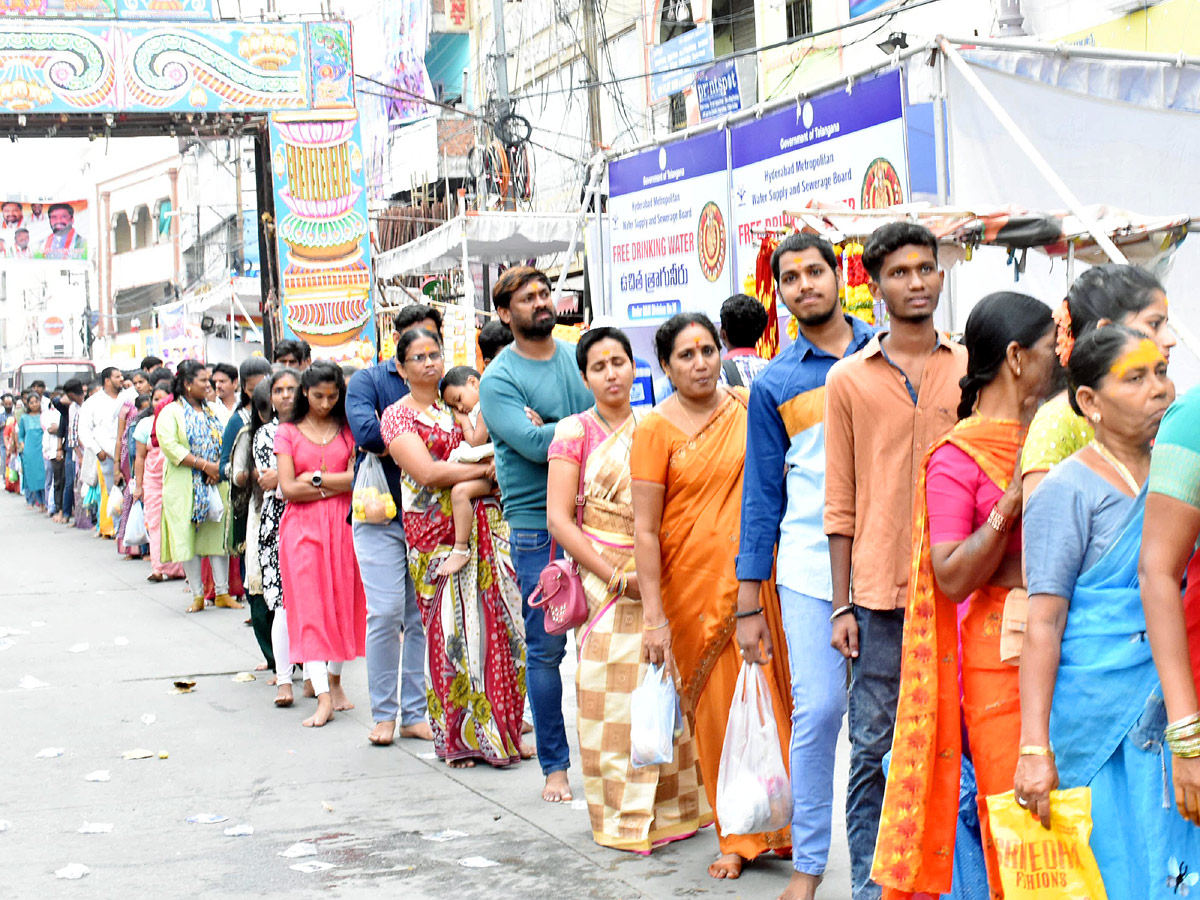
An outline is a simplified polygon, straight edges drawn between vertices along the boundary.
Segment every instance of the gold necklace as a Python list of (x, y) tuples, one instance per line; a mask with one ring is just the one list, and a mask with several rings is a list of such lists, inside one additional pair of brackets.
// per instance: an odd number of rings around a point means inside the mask
[[(682, 398), (677, 393), (676, 396), (678, 406), (688, 419), (693, 429), (693, 436), (701, 430), (702, 426), (697, 425), (693, 417), (684, 405)], [(721, 401), (718, 401), (718, 405), (714, 405), (713, 409), (709, 411), (708, 415), (705, 419), (705, 424), (712, 415)]]
[(1097, 439), (1093, 439), (1091, 443), (1096, 452), (1111, 465), (1136, 498), (1140, 490), (1140, 486), (1128, 468), (1118, 459)]

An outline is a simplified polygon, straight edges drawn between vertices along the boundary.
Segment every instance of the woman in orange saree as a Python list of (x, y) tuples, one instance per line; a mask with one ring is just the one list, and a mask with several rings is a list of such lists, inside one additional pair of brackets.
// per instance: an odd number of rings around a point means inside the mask
[(1029, 420), (1048, 391), (1054, 370), (1053, 325), (1049, 310), (1036, 299), (1011, 292), (986, 296), (971, 312), (964, 334), (969, 356), (957, 426), (931, 448), (920, 470), (914, 517), (914, 554), (904, 629), (900, 697), (872, 876), (884, 889), (885, 899), (951, 893), (964, 725), (978, 788), (979, 820), (991, 897), (1002, 897), (987, 817), (986, 796), (1010, 791), (1017, 760), (1020, 730), (1019, 669), (1001, 661), (1000, 634), (1007, 595), (1023, 584), (1019, 523), (1022, 501), (1018, 462)]
[[(680, 314), (665, 323), (656, 334), (656, 352), (677, 391), (641, 421), (634, 434), (631, 457), (635, 527), (635, 560), (643, 606), (645, 651), (649, 662), (673, 664), (685, 709), (692, 722), (708, 804), (715, 810), (717, 777), (729, 711), (742, 661), (735, 637), (735, 614), (738, 588), (734, 567), (738, 541), (746, 430), (746, 391), (719, 386), (720, 359), (718, 334), (710, 321), (701, 314)], [(777, 601), (764, 603), (776, 653), (764, 669), (785, 760), (790, 730), (790, 677)], [(750, 835), (726, 835), (717, 821), (721, 855), (708, 868), (713, 878), (738, 878), (743, 863), (769, 850), (790, 850), (790, 830)], [(773, 583), (765, 581), (763, 591), (774, 591)]]

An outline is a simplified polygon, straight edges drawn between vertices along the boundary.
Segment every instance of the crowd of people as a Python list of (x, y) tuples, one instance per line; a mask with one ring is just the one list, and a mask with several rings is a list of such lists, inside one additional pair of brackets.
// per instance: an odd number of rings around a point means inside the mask
[[(783, 900), (812, 899), (829, 859), (837, 736), (846, 717), (851, 749), (846, 815), (854, 900), (906, 896), (1003, 897), (988, 805), (1005, 793), (1049, 828), (1058, 788), (1091, 787), (1092, 848), (1110, 898), (1173, 897), (1182, 866), (1200, 859), (1200, 608), (1184, 591), (1200, 581), (1200, 391), (1177, 398), (1167, 369), (1173, 340), (1163, 286), (1136, 266), (1096, 266), (1077, 278), (1059, 309), (1007, 290), (979, 300), (958, 343), (933, 326), (943, 282), (935, 237), (919, 225), (890, 223), (875, 230), (862, 253), (873, 295), (889, 312), (883, 331), (843, 312), (835, 248), (810, 233), (785, 237), (770, 259), (780, 298), (799, 327), (794, 340), (769, 363), (750, 350), (767, 323), (757, 300), (730, 297), (719, 327), (701, 313), (679, 313), (657, 329), (654, 351), (671, 388), (652, 410), (633, 408), (634, 350), (622, 330), (597, 322), (573, 346), (557, 339), (548, 277), (528, 265), (506, 269), (492, 291), (499, 320), (480, 333), (481, 369), (446, 368), (438, 310), (414, 304), (395, 315), (392, 357), (350, 376), (291, 340), (237, 368), (186, 361), (171, 375), (152, 357), (134, 374), (105, 368), (94, 385), (35, 386), (19, 403), (5, 396), (5, 449), (31, 506), (116, 540), (118, 553), (151, 560), (150, 581), (186, 577), (193, 613), (245, 603), (281, 708), (295, 704), (294, 666), (317, 704), (302, 724), (319, 728), (352, 704), (340, 682), (344, 664), (365, 656), (374, 745), (426, 738), (450, 767), (509, 766), (537, 755), (546, 802), (572, 800), (561, 672), (568, 639), (530, 599), (550, 561), (567, 554), (579, 575), (588, 610), (576, 631), (577, 758), (595, 842), (642, 855), (715, 823), (720, 848), (708, 874), (730, 879), (767, 852), (793, 861)], [(715, 815), (717, 782), (731, 706), (743, 664), (761, 666), (794, 797), (791, 827), (759, 834), (727, 833)], [(635, 767), (630, 750), (631, 697), (653, 665), (671, 674), (684, 711), (669, 762)], [(354, 512), (351, 496), (365, 461), (381, 471), (396, 514), (373, 521)]]

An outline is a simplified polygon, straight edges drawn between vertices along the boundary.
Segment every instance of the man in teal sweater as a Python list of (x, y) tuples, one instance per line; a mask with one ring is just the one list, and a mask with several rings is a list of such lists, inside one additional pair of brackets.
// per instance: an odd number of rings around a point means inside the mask
[(595, 400), (580, 376), (572, 347), (552, 338), (556, 317), (547, 275), (529, 266), (519, 266), (505, 270), (494, 286), (493, 299), (499, 318), (514, 332), (514, 343), (504, 348), (486, 369), (480, 384), (480, 408), (495, 448), (496, 469), (506, 521), (510, 524), (514, 564), (522, 596), (527, 648), (526, 681), (533, 715), (538, 754), (546, 781), (542, 796), (549, 803), (572, 799), (568, 781), (569, 751), (562, 711), (562, 685), (559, 667), (565, 655), (566, 635), (549, 635), (544, 631), (542, 610), (531, 610), (527, 601), (550, 557), (550, 538), (546, 523), (547, 454), (557, 421), (590, 408)]

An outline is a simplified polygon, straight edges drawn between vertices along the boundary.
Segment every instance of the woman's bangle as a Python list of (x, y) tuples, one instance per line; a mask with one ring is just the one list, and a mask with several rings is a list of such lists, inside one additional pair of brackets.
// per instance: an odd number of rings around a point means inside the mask
[(643, 630), (646, 631), (652, 631), (657, 630), (668, 627), (669, 622), (665, 621), (657, 625), (649, 626), (644, 625)]
[(846, 614), (853, 612), (854, 606), (853, 604), (846, 604), (833, 611), (829, 618), (831, 623), (836, 619)]
[(1038, 756), (1050, 758), (1052, 760), (1056, 759), (1052, 748), (1038, 745), (1023, 745), (1019, 747), (1019, 756)]
[(733, 614), (736, 619), (740, 619), (752, 617), (763, 614), (764, 609), (761, 605), (757, 608), (752, 610), (742, 611), (738, 611)]
[(1010, 518), (1003, 515), (999, 510), (999, 502), (997, 502), (990, 511), (987, 519), (987, 523), (992, 529), (1001, 534), (1005, 534), (1012, 530), (1016, 517)]

